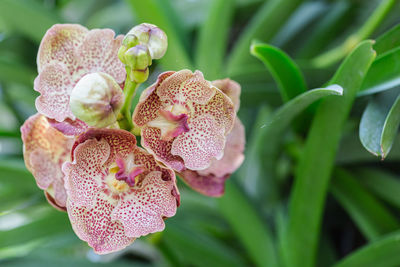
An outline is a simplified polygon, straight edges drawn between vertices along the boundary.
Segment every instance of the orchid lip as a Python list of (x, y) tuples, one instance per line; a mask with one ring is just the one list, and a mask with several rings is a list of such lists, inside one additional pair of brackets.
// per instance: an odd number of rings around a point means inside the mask
[(133, 157), (128, 157), (127, 161), (122, 159), (123, 158), (118, 158), (116, 159), (116, 163), (118, 170), (115, 174), (115, 179), (119, 181), (123, 181), (127, 183), (130, 187), (134, 187), (136, 184), (136, 177), (137, 177), (144, 172), (144, 168), (140, 166), (133, 164)]

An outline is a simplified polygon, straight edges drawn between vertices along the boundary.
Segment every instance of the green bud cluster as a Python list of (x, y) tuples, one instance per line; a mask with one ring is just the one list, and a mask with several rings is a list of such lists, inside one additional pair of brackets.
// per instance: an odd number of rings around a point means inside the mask
[(152, 65), (152, 60), (161, 58), (165, 54), (167, 47), (167, 37), (165, 33), (155, 25), (144, 23), (132, 28), (125, 37), (118, 52), (118, 56), (121, 61), (126, 66), (128, 78), (132, 81), (138, 83), (142, 83), (147, 80), (149, 73), (148, 67)]

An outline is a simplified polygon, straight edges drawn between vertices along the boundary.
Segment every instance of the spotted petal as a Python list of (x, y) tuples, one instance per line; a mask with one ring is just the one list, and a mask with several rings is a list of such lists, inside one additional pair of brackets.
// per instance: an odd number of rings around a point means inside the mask
[(217, 127), (217, 124), (212, 116), (208, 115), (203, 115), (205, 116), (198, 117), (192, 120), (189, 124), (190, 131), (182, 134), (176, 138), (173, 142), (170, 154), (179, 156), (183, 159), (186, 168), (193, 170), (199, 170), (204, 169), (209, 166), (212, 159), (216, 158), (220, 159), (223, 154), (223, 150), (225, 143), (224, 129)]
[(90, 31), (80, 25), (66, 24), (57, 24), (48, 30), (41, 42), (39, 49), (37, 61), (39, 74), (35, 81), (34, 89), (41, 94), (36, 101), (36, 106), (39, 112), (47, 117), (61, 122), (67, 119), (75, 120), (75, 116), (72, 113), (69, 106), (69, 100), (71, 92), (78, 81), (86, 74), (94, 72), (103, 72), (109, 74), (120, 84), (124, 81), (126, 74), (124, 66), (119, 60), (117, 54), (119, 48), (122, 42), (122, 36), (117, 36), (114, 40), (114, 32), (108, 29), (100, 30), (98, 29)]
[[(69, 196), (67, 208), (73, 228), (78, 236), (94, 248), (95, 252), (102, 254), (122, 249), (133, 242), (135, 238), (164, 229), (164, 218), (173, 216), (179, 203), (180, 199), (174, 172), (170, 169), (159, 165), (151, 154), (136, 146), (136, 139), (132, 134), (124, 130), (108, 129), (91, 129), (79, 137), (73, 147), (73, 161), (62, 166), (66, 176), (66, 188)], [(120, 179), (116, 180), (116, 171), (112, 170), (122, 166), (126, 167), (133, 166), (141, 168), (137, 175), (135, 183), (129, 184)], [(132, 161), (121, 165), (121, 161)]]
[(236, 82), (228, 78), (224, 78), (226, 79), (212, 81), (212, 85), (218, 88), (219, 89), (231, 99), (235, 107), (235, 108), (236, 113), (239, 109), (240, 105), (240, 101), (241, 85)]
[(24, 159), (28, 170), (32, 173), (36, 180), (38, 187), (49, 193), (54, 201), (53, 204), (59, 207), (65, 207), (66, 203), (66, 195), (64, 187), (64, 176), (61, 170), (62, 164), (70, 159), (70, 151), (73, 143), (72, 139), (67, 137), (52, 127), (44, 116), (39, 114), (31, 116), (21, 127), (22, 140), (24, 144)]

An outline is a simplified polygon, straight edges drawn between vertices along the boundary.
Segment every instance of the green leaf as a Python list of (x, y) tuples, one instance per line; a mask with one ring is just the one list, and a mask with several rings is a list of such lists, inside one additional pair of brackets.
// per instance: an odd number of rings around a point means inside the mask
[(252, 55), (253, 55), (262, 61), (271, 73), (273, 77), (277, 83), (281, 93), (282, 99), (286, 102), (296, 96), (308, 90), (303, 76), (300, 70), (296, 64), (292, 61), (288, 55), (281, 50), (273, 46), (266, 44), (253, 44), (250, 50)]
[(186, 261), (187, 265), (191, 265), (195, 262), (197, 266), (202, 266), (206, 267), (213, 266), (244, 266), (244, 264), (239, 256), (218, 240), (192, 230), (181, 223), (176, 223), (169, 221), (163, 233), (163, 241), (174, 251), (179, 254), (183, 254)]
[(348, 116), (357, 92), (360, 87), (365, 74), (373, 61), (376, 54), (372, 47), (373, 41), (364, 41), (347, 57), (330, 82), (343, 86), (344, 93), (341, 98), (327, 98), (319, 105), (306, 141), (304, 151), (300, 158), (294, 181), (291, 197), (289, 213), (289, 221), (287, 233), (287, 245), (284, 252), (286, 263), (290, 266), (300, 266), (309, 267), (314, 266), (318, 244), (322, 212), (332, 169), (343, 126)]
[(396, 207), (400, 209), (400, 178), (388, 172), (381, 170), (373, 168), (364, 168), (362, 169), (358, 169), (355, 171), (356, 177), (358, 177), (360, 182), (368, 188), (372, 192), (384, 200)]
[(48, 208), (51, 209), (45, 215), (41, 217), (36, 216), (34, 221), (25, 225), (6, 231), (0, 231), (0, 248), (10, 247), (22, 244), (28, 242), (45, 238), (68, 231), (72, 230), (66, 213), (60, 212), (52, 208)]
[(399, 48), (394, 49), (375, 60), (368, 72), (358, 95), (360, 96), (372, 94), (390, 89), (400, 85), (400, 64), (398, 64), (400, 60), (400, 46)]
[(400, 122), (400, 96), (397, 90), (392, 90), (376, 96), (369, 102), (362, 116), (360, 124), (359, 133), (361, 142), (368, 151), (377, 156), (381, 156), (383, 160), (388, 154), (396, 137)]
[(355, 179), (353, 178), (351, 174), (341, 169), (337, 169), (334, 173), (330, 189), (334, 196), (340, 203), (355, 222), (358, 227), (365, 237), (370, 240), (374, 240), (385, 234), (395, 230), (400, 226), (396, 218), (370, 193)]
[(232, 76), (234, 73), (243, 68), (243, 64), (250, 59), (248, 50), (253, 39), (259, 39), (265, 42), (267, 42), (278, 32), (280, 28), (302, 1), (303, 0), (271, 0), (265, 2), (258, 12), (254, 15), (242, 34), (236, 42), (230, 55), (227, 65), (227, 71), (229, 76)]
[(0, 80), (2, 81), (13, 82), (24, 84), (31, 87), (33, 86), (33, 82), (36, 76), (36, 72), (24, 65), (18, 62), (4, 59), (0, 57)]
[(44, 6), (35, 1), (23, 0), (2, 0), (0, 3), (0, 15), (4, 20), (8, 26), (28, 36), (37, 42), (41, 42), (40, 41), (47, 30), (53, 25), (61, 22), (60, 18), (52, 11), (45, 9)]
[(144, 1), (140, 0), (127, 0), (127, 3), (132, 7), (132, 11), (139, 20), (139, 23), (145, 22), (154, 24), (161, 28), (168, 36), (168, 48), (166, 53), (162, 59), (160, 60), (164, 68), (164, 69), (177, 71), (185, 68), (192, 69), (192, 64), (184, 44), (183, 37), (184, 36), (180, 30), (181, 24), (175, 21), (176, 17), (170, 14), (174, 11), (173, 10), (168, 1), (156, 0), (148, 0)]
[(199, 33), (195, 55), (196, 67), (204, 73), (206, 79), (211, 80), (221, 78), (224, 57), (226, 52), (229, 30), (235, 5), (233, 0), (214, 0), (211, 9), (205, 22), (201, 28)]
[(400, 46), (400, 24), (398, 24), (382, 35), (380, 37), (376, 39), (376, 42), (373, 47), (379, 57), (383, 55), (385, 53)]
[(253, 206), (246, 197), (232, 181), (226, 183), (225, 196), (219, 199), (220, 212), (223, 214), (238, 237), (249, 255), (253, 261), (258, 266), (278, 266), (277, 256), (272, 234), (267, 224), (262, 220)]
[(377, 267), (375, 266), (384, 267), (394, 267), (400, 265), (400, 232), (398, 231), (386, 236), (361, 248), (350, 254), (333, 266), (336, 267)]

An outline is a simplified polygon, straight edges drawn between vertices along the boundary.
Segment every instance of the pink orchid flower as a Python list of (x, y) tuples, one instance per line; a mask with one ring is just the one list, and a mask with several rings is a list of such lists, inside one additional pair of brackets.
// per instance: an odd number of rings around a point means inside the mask
[(124, 130), (110, 129), (91, 129), (85, 133), (79, 136), (72, 149), (73, 161), (64, 164), (63, 168), (66, 178), (65, 186), (68, 194), (67, 209), (70, 220), (74, 230), (79, 237), (93, 247), (96, 253), (102, 254), (120, 250), (133, 242), (138, 237), (163, 230), (165, 226), (164, 219), (175, 215), (180, 198), (176, 183), (174, 171), (157, 163), (152, 155), (137, 147), (135, 137), (130, 133)]
[[(238, 117), (236, 117), (232, 131), (228, 134), (226, 144), (224, 150), (224, 155), (220, 160), (214, 159), (209, 167), (203, 170), (194, 171), (192, 170), (185, 170), (179, 173), (180, 177), (191, 187), (195, 190), (205, 195), (215, 197), (223, 195), (225, 186), (225, 182), (235, 170), (239, 168), (244, 160), (244, 156), (245, 134), (244, 127)], [(221, 80), (216, 80), (211, 83), (218, 88), (224, 93), (229, 96), (234, 104), (236, 112), (239, 108), (240, 104), (240, 96), (241, 88), (239, 84), (229, 79), (225, 79)]]
[(143, 92), (133, 115), (133, 121), (136, 126), (141, 128), (141, 144), (160, 161), (178, 171), (182, 171), (186, 169), (195, 170), (201, 170), (209, 167), (213, 159), (221, 159), (227, 136), (232, 129), (236, 113), (231, 99), (205, 79), (200, 71), (193, 73), (187, 69), (176, 72), (165, 72), (159, 76), (157, 82)]
[(81, 78), (87, 74), (97, 72), (103, 72), (113, 77), (118, 84), (122, 84), (126, 76), (125, 68), (118, 58), (117, 54), (122, 42), (123, 36), (119, 35), (114, 39), (115, 33), (109, 29), (99, 29), (89, 30), (82, 26), (75, 24), (58, 24), (51, 27), (44, 36), (40, 45), (37, 59), (38, 71), (39, 74), (34, 83), (34, 89), (41, 94), (36, 100), (36, 107), (39, 112), (52, 120), (53, 126), (67, 134), (77, 135), (85, 131), (88, 128), (72, 114), (69, 103), (72, 90)]
[(27, 169), (32, 173), (36, 180), (38, 187), (45, 190), (45, 194), (49, 202), (58, 209), (65, 211), (67, 195), (64, 186), (64, 175), (61, 169), (63, 163), (70, 160), (70, 153), (73, 143), (73, 139), (65, 136), (60, 132), (52, 127), (44, 115), (36, 114), (26, 120), (21, 129), (22, 138), (24, 145), (24, 158)]

